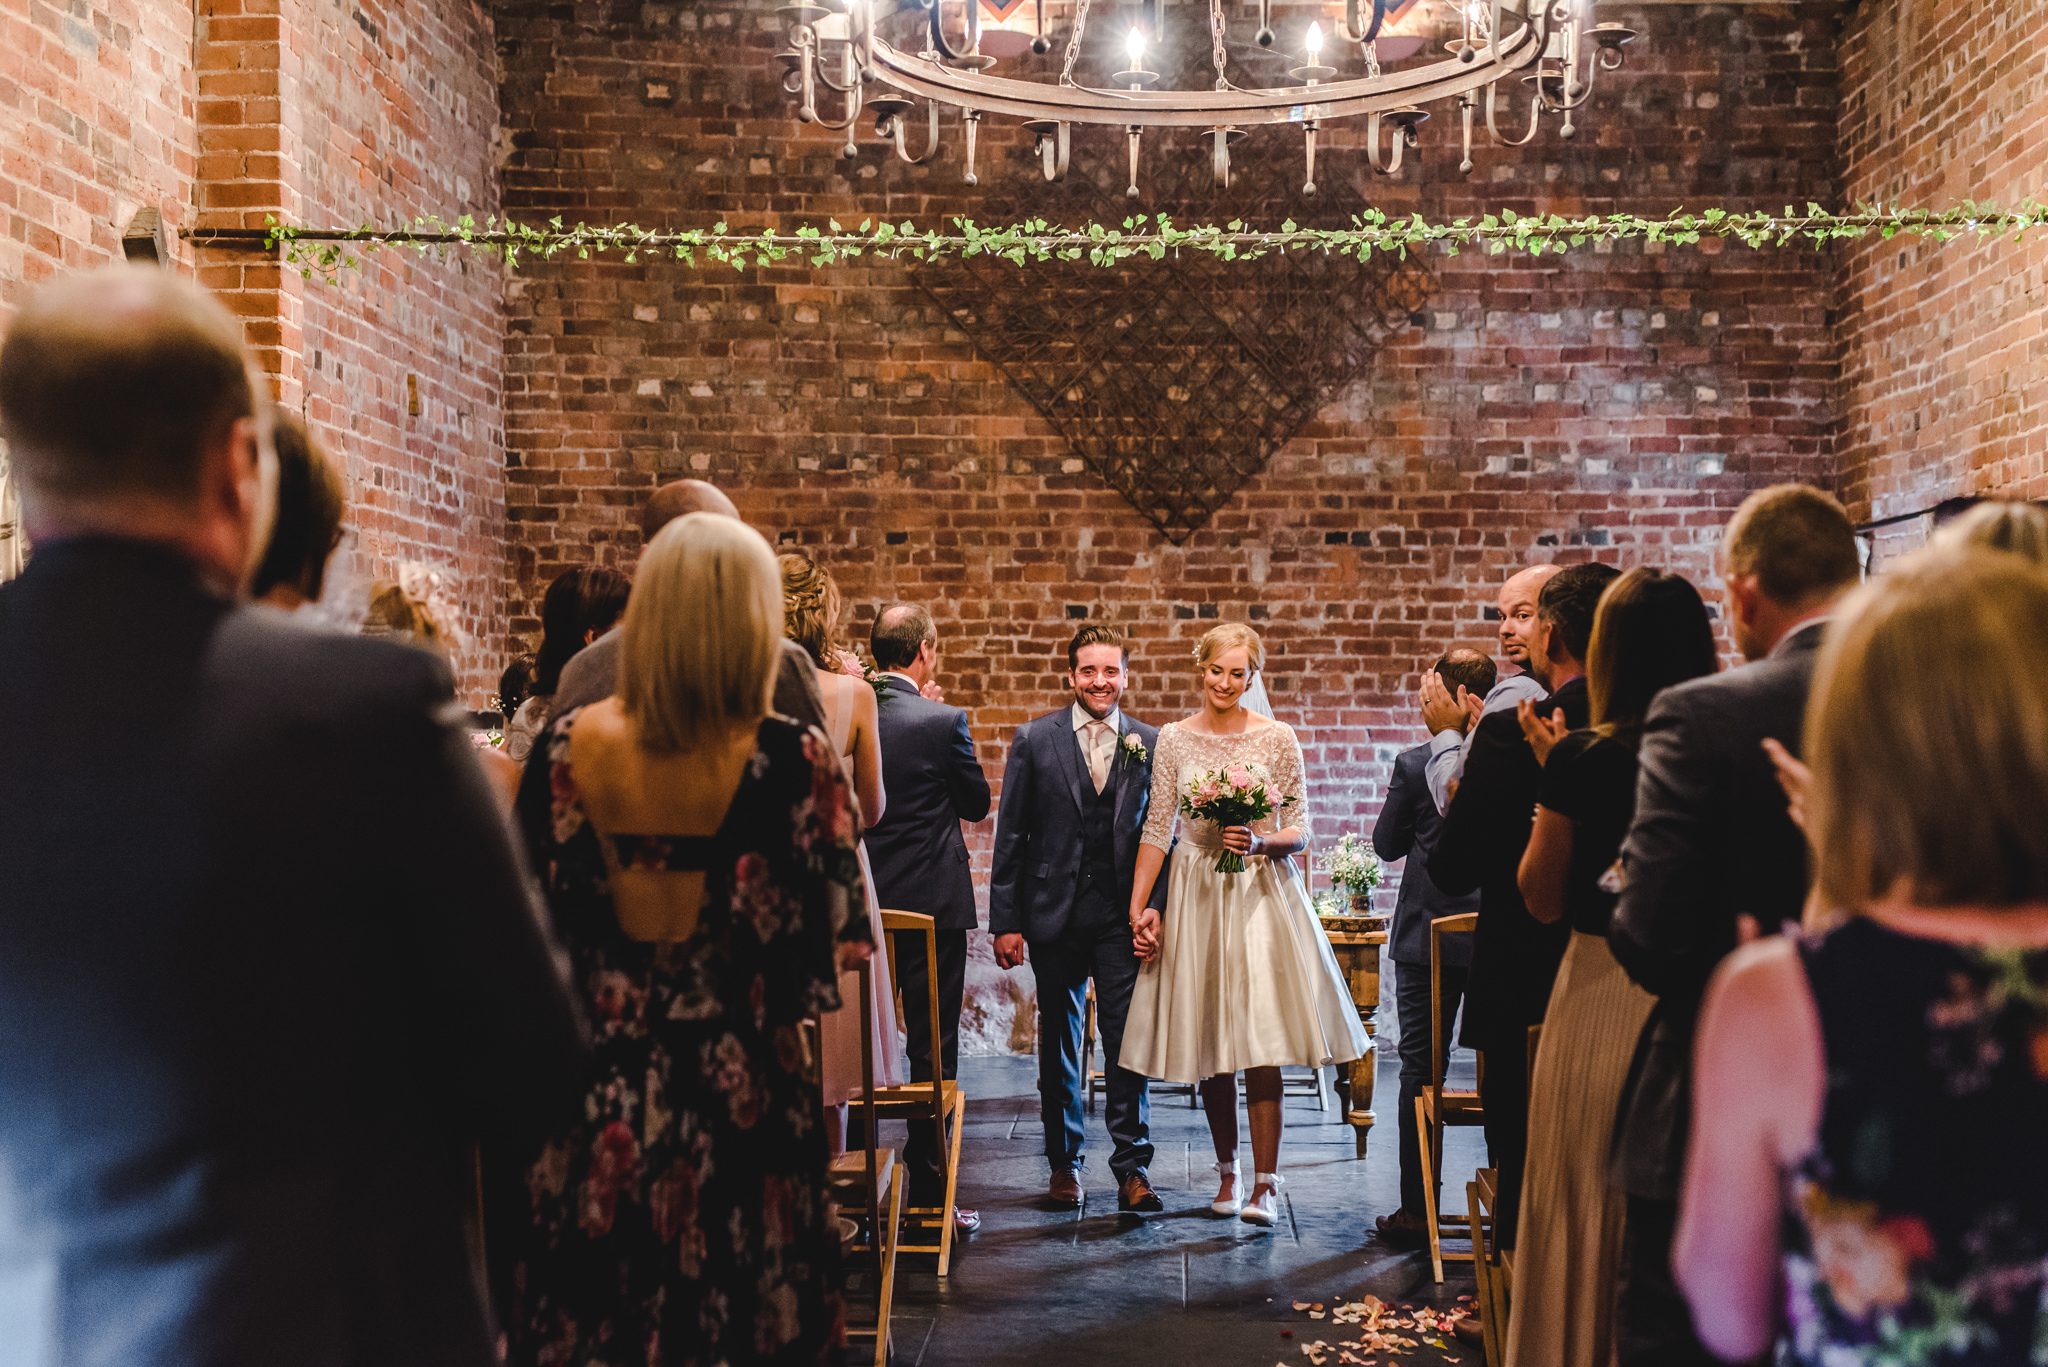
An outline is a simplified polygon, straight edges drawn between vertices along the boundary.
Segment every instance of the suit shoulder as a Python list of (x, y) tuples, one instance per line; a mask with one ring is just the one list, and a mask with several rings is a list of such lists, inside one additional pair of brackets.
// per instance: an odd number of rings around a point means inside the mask
[(266, 608), (242, 607), (230, 614), (215, 637), (211, 664), (219, 677), (262, 683), (266, 692), (289, 695), (301, 702), (344, 701), (357, 706), (382, 703), (410, 707), (452, 696), (452, 679), (445, 662), (424, 649), (397, 642), (345, 635)]
[(1480, 719), (1475, 737), (1483, 737), (1496, 742), (1504, 742), (1521, 736), (1521, 725), (1516, 710), (1508, 709), (1487, 714)]
[(1431, 752), (1431, 746), (1425, 742), (1402, 751), (1395, 757), (1394, 770), (1415, 775), (1424, 772)]

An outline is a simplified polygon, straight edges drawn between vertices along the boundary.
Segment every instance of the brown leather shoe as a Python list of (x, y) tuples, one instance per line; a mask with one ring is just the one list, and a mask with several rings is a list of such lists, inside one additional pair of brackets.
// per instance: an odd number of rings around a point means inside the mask
[(1453, 1335), (1460, 1342), (1470, 1347), (1481, 1348), (1484, 1343), (1484, 1332), (1480, 1315), (1476, 1309), (1470, 1314), (1461, 1318), (1453, 1325)]
[(1428, 1229), (1426, 1217), (1403, 1209), (1376, 1217), (1375, 1225), (1379, 1241), (1396, 1248), (1415, 1249), (1427, 1247)]
[(1062, 1169), (1052, 1174), (1048, 1190), (1048, 1203), (1054, 1207), (1061, 1209), (1079, 1209), (1083, 1200), (1083, 1190), (1079, 1173), (1071, 1169)]
[(1149, 1214), (1163, 1212), (1163, 1203), (1149, 1182), (1147, 1175), (1137, 1171), (1120, 1183), (1119, 1194), (1119, 1210), (1124, 1213)]

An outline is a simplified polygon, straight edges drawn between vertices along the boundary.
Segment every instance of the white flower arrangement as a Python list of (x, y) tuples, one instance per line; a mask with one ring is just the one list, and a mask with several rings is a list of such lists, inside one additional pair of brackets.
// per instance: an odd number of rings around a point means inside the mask
[(1312, 894), (1311, 902), (1317, 916), (1326, 918), (1346, 915), (1348, 910), (1346, 899), (1335, 891), (1325, 890)]
[(1331, 879), (1354, 896), (1371, 890), (1382, 882), (1384, 871), (1381, 862), (1372, 851), (1365, 838), (1355, 833), (1345, 833), (1332, 846), (1324, 862)]

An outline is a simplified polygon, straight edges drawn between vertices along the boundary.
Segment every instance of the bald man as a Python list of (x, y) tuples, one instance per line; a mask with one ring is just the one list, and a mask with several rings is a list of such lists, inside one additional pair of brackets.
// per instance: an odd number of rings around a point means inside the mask
[(128, 266), (54, 283), (25, 304), (0, 347), (0, 418), (37, 554), (0, 593), (0, 1135), (0, 1364), (369, 1367), (489, 1367), (496, 1335), (473, 1265), (471, 1148), (573, 1103), (586, 1045), (561, 959), (437, 658), (404, 645), (345, 637), (236, 601), (267, 539), (268, 403), (228, 312), (194, 286), (162, 270)]
[(1453, 791), (1462, 774), (1472, 736), (1484, 715), (1514, 710), (1522, 700), (1543, 700), (1550, 693), (1532, 664), (1531, 650), (1539, 635), (1537, 605), (1543, 585), (1561, 570), (1557, 565), (1541, 564), (1519, 571), (1504, 583), (1498, 596), (1501, 650), (1500, 677), (1481, 702), (1461, 687), (1453, 691), (1438, 670), (1425, 672), (1420, 695), (1424, 721), (1431, 733), (1429, 758), (1425, 770), (1425, 785), (1440, 815), (1447, 812)]
[[(558, 681), (552, 715), (558, 717), (575, 708), (611, 696), (617, 688), (620, 634), (617, 627), (573, 656)], [(667, 482), (653, 491), (643, 509), (641, 523), (644, 546), (668, 523), (692, 512), (712, 512), (739, 519), (739, 514), (729, 498), (712, 484), (697, 478)], [(772, 703), (776, 712), (808, 724), (824, 726), (823, 707), (810, 658), (802, 648), (785, 639)]]

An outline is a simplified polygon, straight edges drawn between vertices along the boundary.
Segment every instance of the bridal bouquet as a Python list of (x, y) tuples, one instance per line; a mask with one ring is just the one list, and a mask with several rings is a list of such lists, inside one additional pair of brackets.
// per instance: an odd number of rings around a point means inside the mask
[[(1271, 775), (1256, 763), (1233, 763), (1211, 771), (1193, 772), (1183, 783), (1180, 807), (1185, 816), (1221, 826), (1247, 826), (1272, 814), (1276, 805), (1271, 789)], [(1247, 869), (1242, 854), (1226, 849), (1215, 866), (1218, 873), (1239, 873)]]

